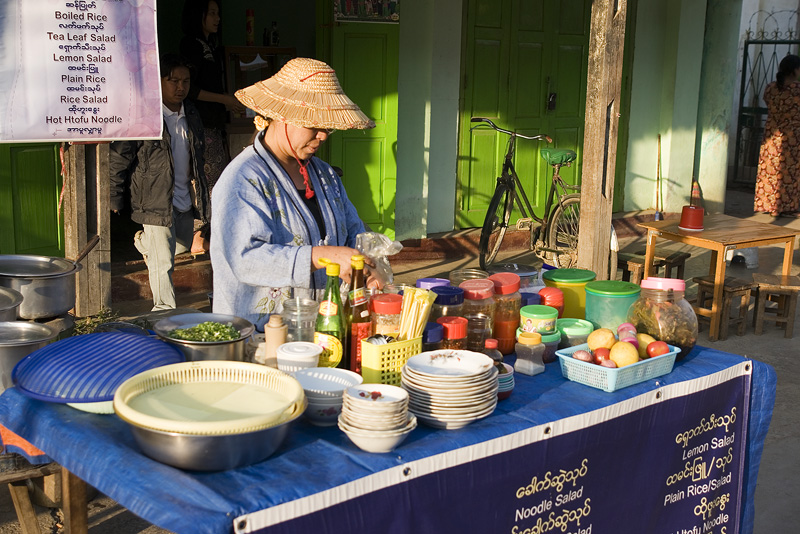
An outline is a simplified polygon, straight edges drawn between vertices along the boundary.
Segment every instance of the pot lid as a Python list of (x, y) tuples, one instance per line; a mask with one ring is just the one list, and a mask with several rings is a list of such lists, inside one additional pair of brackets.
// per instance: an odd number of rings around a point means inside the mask
[(0, 276), (21, 277), (43, 277), (63, 275), (71, 272), (76, 269), (76, 264), (70, 260), (64, 258), (30, 255), (0, 255)]
[(22, 294), (12, 288), (0, 287), (0, 311), (11, 309), (19, 306), (23, 299)]
[(22, 321), (9, 321), (5, 322), (0, 322), (0, 347), (4, 346), (23, 345), (37, 343), (51, 339), (58, 335), (57, 331), (46, 325), (38, 323)]
[(33, 352), (17, 363), (12, 372), (12, 380), (21, 392), (35, 399), (58, 403), (97, 402), (112, 400), (117, 387), (129, 378), (144, 371), (169, 364), (183, 362), (185, 358), (178, 348), (158, 339), (139, 335), (115, 332), (102, 332), (71, 337), (53, 343)]

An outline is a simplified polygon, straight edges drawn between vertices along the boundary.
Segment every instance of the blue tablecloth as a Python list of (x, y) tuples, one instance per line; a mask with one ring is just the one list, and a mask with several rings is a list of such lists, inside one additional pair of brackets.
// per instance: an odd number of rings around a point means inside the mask
[[(44, 451), (54, 460), (136, 514), (161, 527), (181, 532), (228, 533), (233, 531), (232, 520), (238, 516), (316, 493), (404, 463), (478, 443), (539, 425), (609, 406), (660, 387), (712, 374), (738, 364), (746, 359), (739, 356), (697, 346), (669, 375), (611, 393), (601, 391), (565, 380), (557, 363), (548, 366), (545, 373), (532, 377), (516, 375), (516, 389), (510, 398), (500, 403), (492, 416), (455, 431), (437, 430), (420, 425), (397, 450), (389, 454), (370, 454), (358, 450), (337, 427), (319, 428), (299, 419), (286, 441), (272, 457), (256, 465), (220, 473), (187, 472), (158, 463), (140, 454), (128, 426), (115, 416), (87, 414), (69, 407), (30, 399), (12, 387), (0, 396), (0, 422)], [(742, 533), (752, 532), (754, 495), (758, 468), (775, 398), (776, 375), (773, 367), (754, 361), (742, 506)]]

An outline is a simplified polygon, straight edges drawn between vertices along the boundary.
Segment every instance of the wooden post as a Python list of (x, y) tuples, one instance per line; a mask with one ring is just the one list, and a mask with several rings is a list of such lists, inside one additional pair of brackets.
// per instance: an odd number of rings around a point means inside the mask
[(76, 277), (76, 301), (74, 313), (77, 318), (98, 314), (102, 308), (111, 308), (110, 235), (109, 182), (108, 173), (108, 144), (72, 144), (66, 147), (64, 164), (66, 169), (64, 206), (65, 236), (65, 253), (67, 258), (75, 258), (95, 235), (99, 236), (99, 242), (81, 262), (83, 267)]
[(599, 280), (608, 278), (608, 257), (614, 184), (622, 77), (623, 57), (627, 8), (627, 0), (593, 0), (592, 6), (588, 66), (588, 73), (582, 170), (581, 215), (578, 248), (578, 267), (593, 270)]

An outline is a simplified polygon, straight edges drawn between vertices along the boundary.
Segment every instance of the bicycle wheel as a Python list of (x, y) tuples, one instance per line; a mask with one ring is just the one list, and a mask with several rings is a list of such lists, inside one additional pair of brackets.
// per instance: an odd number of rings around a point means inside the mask
[(481, 269), (485, 269), (487, 265), (492, 263), (496, 257), (507, 229), (513, 207), (511, 192), (506, 185), (498, 183), (490, 203), (482, 229), (479, 244), (479, 257)]
[(578, 235), (580, 216), (580, 192), (563, 196), (552, 214), (547, 229), (547, 246), (549, 250), (546, 256), (548, 263), (558, 268), (568, 268), (577, 265), (578, 243)]

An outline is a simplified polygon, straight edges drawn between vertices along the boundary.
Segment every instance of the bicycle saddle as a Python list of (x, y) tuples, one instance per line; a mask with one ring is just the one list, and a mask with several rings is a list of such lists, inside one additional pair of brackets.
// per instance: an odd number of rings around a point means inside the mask
[(576, 160), (577, 156), (575, 151), (567, 149), (558, 149), (544, 148), (540, 150), (541, 157), (551, 166), (567, 164)]

